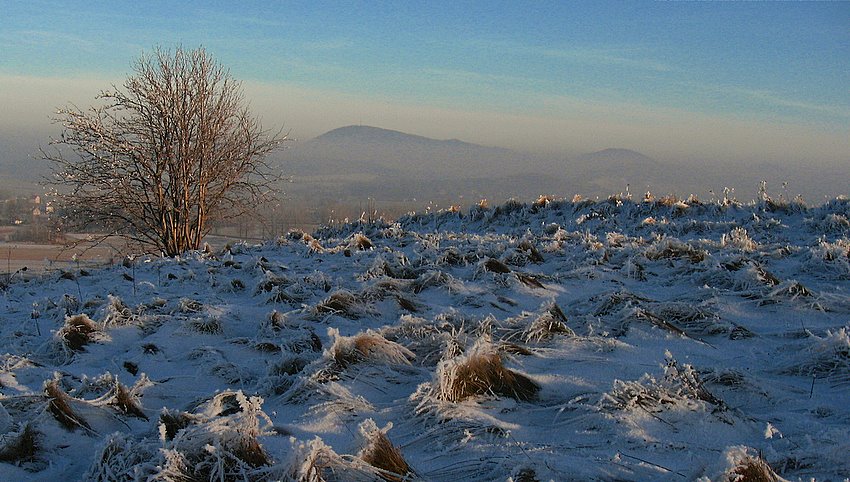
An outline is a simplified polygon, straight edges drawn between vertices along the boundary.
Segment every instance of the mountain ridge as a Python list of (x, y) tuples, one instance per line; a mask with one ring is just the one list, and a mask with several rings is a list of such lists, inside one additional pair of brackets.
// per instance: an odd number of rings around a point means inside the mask
[(426, 179), (448, 177), (476, 178), (492, 172), (509, 173), (519, 172), (518, 162), (531, 156), (504, 148), (484, 146), (456, 139), (441, 140), (378, 127), (352, 125), (334, 129), (291, 147), (283, 156), (288, 169), (296, 175), (351, 174), (365, 172), (390, 176), (414, 176)]
[(305, 142), (318, 141), (333, 141), (346, 140), (359, 137), (367, 136), (373, 139), (414, 142), (424, 144), (440, 144), (445, 145), (506, 150), (510, 150), (505, 148), (486, 146), (465, 141), (456, 138), (446, 139), (438, 139), (391, 129), (365, 125), (349, 125), (330, 130)]

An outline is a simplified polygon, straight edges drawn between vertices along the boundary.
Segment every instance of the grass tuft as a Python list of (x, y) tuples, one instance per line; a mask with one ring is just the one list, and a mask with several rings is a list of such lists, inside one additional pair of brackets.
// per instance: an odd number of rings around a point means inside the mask
[(486, 271), (495, 273), (506, 274), (511, 272), (511, 269), (506, 265), (500, 261), (494, 258), (490, 258), (483, 263), (483, 266)]
[(402, 365), (409, 365), (415, 356), (411, 351), (397, 343), (388, 340), (380, 334), (370, 330), (351, 337), (338, 337), (331, 349), (333, 360), (339, 367), (344, 368), (351, 365), (364, 362), (372, 362)]
[(567, 318), (560, 307), (556, 304), (552, 303), (545, 312), (535, 319), (522, 335), (526, 342), (538, 342), (551, 339), (556, 335), (573, 336), (576, 334), (567, 325)]
[(356, 249), (361, 250), (370, 250), (375, 247), (373, 242), (367, 237), (361, 233), (355, 233), (353, 236), (349, 246)]
[(73, 410), (70, 404), (72, 398), (59, 387), (58, 380), (53, 379), (45, 383), (44, 388), (44, 393), (48, 400), (48, 410), (57, 421), (69, 430), (74, 430), (79, 427), (82, 427), (90, 430), (91, 428), (88, 422)]
[(346, 290), (340, 290), (333, 293), (327, 298), (314, 307), (317, 314), (336, 314), (351, 319), (358, 319), (365, 315), (372, 314), (372, 311), (367, 304), (352, 293)]
[(137, 417), (145, 420), (149, 420), (142, 410), (141, 406), (137, 398), (129, 388), (117, 381), (114, 388), (112, 400), (108, 403), (123, 413), (129, 416)]
[(537, 264), (544, 262), (544, 258), (540, 252), (534, 244), (527, 240), (523, 240), (517, 245), (517, 250), (522, 252), (526, 254), (531, 262)]
[(528, 377), (505, 367), (501, 357), (495, 350), (483, 350), (479, 349), (468, 355), (444, 361), (438, 366), (439, 390), (439, 398), (453, 402), (459, 402), (478, 396), (490, 396), (494, 395), (513, 398), (522, 401), (534, 400), (540, 389), (538, 384)]
[(96, 336), (100, 331), (96, 323), (85, 314), (79, 314), (66, 318), (64, 326), (56, 334), (71, 351), (84, 351), (84, 346), (95, 340)]
[(42, 435), (28, 422), (22, 424), (17, 431), (10, 431), (0, 436), (0, 461), (10, 463), (20, 463), (34, 460), (35, 456), (39, 449), (39, 442)]
[(724, 456), (729, 467), (720, 479), (725, 482), (778, 482), (786, 480), (775, 473), (761, 455), (751, 448), (743, 446), (735, 446), (729, 448), (725, 451)]
[(198, 417), (185, 412), (163, 408), (159, 416), (159, 427), (160, 435), (163, 441), (168, 441), (173, 440), (177, 433), (197, 421)]
[(223, 333), (223, 325), (220, 319), (215, 316), (206, 316), (204, 317), (193, 317), (186, 321), (186, 326), (190, 329), (199, 333), (215, 335)]
[(385, 429), (379, 429), (372, 419), (367, 419), (360, 426), (360, 432), (366, 443), (357, 456), (373, 467), (380, 469), (379, 476), (384, 480), (390, 482), (401, 482), (405, 480), (410, 480), (408, 476), (414, 475), (414, 471), (406, 461), (398, 447), (394, 446), (387, 437), (386, 432), (392, 427), (390, 423)]

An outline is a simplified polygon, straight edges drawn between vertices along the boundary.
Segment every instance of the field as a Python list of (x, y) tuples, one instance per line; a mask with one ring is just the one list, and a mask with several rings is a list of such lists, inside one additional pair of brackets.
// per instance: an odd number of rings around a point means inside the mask
[(423, 215), (289, 235), (257, 245), (234, 244), (173, 259), (145, 257), (99, 269), (73, 266), (0, 284), (0, 479), (5, 480), (680, 480), (840, 480), (850, 477), (850, 201), (841, 198), (820, 206), (768, 199), (752, 203), (666, 199), (641, 201), (613, 197), (603, 201), (547, 199)]
[[(12, 274), (18, 272), (24, 268), (28, 275), (46, 270), (70, 269), (78, 264), (74, 260), (75, 250), (67, 249), (59, 245), (24, 243), (0, 243), (0, 264), (3, 274), (0, 278), (6, 279)], [(115, 251), (109, 248), (95, 248), (78, 257), (81, 265), (86, 266), (93, 266), (109, 264), (111, 259), (115, 259)]]

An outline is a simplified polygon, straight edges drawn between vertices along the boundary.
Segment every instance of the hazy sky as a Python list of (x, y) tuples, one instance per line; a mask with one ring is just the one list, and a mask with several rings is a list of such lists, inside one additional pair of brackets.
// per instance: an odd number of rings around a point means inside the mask
[(203, 46), (243, 82), (252, 105), (268, 127), (285, 125), (294, 137), (305, 139), (339, 126), (361, 123), (441, 138), (456, 138), (484, 144), (569, 154), (611, 147), (629, 147), (662, 159), (718, 159), (850, 162), (850, 2), (540, 2), (508, 1), (454, 2), (102, 1), (0, 1), (0, 138), (10, 145), (59, 131), (47, 121), (54, 108), (70, 101), (85, 107), (99, 90), (126, 77), (131, 61), (154, 46)]

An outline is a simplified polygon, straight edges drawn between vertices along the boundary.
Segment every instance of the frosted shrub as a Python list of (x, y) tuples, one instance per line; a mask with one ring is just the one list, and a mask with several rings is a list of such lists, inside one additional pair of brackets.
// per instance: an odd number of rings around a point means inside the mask
[(133, 321), (135, 317), (132, 311), (118, 296), (108, 295), (108, 302), (103, 311), (103, 318), (101, 323), (104, 328), (127, 325)]
[(291, 468), (288, 471), (286, 480), (291, 480), (302, 482), (348, 481), (353, 482), (373, 482), (382, 478), (379, 470), (358, 459), (352, 460), (339, 455), (329, 446), (317, 436), (314, 440), (296, 445), (293, 455), (289, 464)]
[(156, 469), (154, 462), (160, 457), (156, 444), (146, 441), (135, 441), (120, 432), (116, 432), (110, 435), (98, 452), (92, 464), (82, 479), (94, 482), (110, 482), (118, 480), (141, 482), (146, 480), (155, 473)]
[(822, 337), (813, 336), (809, 345), (798, 353), (798, 361), (787, 367), (784, 371), (788, 373), (807, 376), (824, 377), (839, 375), (850, 376), (850, 330), (846, 326), (836, 331), (827, 330), (826, 335)]
[[(157, 464), (157, 473), (150, 480), (241, 480), (254, 481), (267, 480), (267, 468), (274, 463), (257, 439), (265, 433), (260, 424), (261, 420), (271, 427), (270, 418), (260, 409), (263, 401), (260, 397), (246, 397), (242, 391), (221, 394), (208, 403), (203, 412), (187, 419), (189, 423), (175, 432), (170, 441), (165, 425), (160, 425), (161, 438), (165, 441), (165, 447), (161, 452), (163, 460)], [(225, 411), (218, 405), (227, 402), (231, 406)]]
[(752, 239), (744, 228), (738, 227), (733, 229), (730, 233), (724, 234), (721, 238), (721, 247), (735, 249), (748, 253), (756, 251), (761, 247)]
[(551, 339), (556, 335), (574, 336), (576, 334), (567, 325), (567, 317), (556, 303), (551, 303), (542, 314), (533, 320), (523, 334), (524, 341), (529, 342), (538, 342)]
[(832, 243), (825, 240), (821, 240), (818, 245), (810, 248), (805, 252), (803, 266), (804, 271), (820, 278), (845, 280), (850, 279), (850, 239), (846, 238), (841, 238)]
[(612, 408), (620, 410), (628, 410), (639, 408), (652, 412), (662, 410), (664, 406), (682, 403), (694, 406), (700, 402), (705, 402), (725, 410), (725, 404), (705, 389), (696, 371), (688, 364), (681, 366), (668, 353), (667, 362), (664, 369), (664, 377), (659, 381), (647, 373), (637, 381), (626, 382), (619, 380), (615, 380), (613, 390), (603, 395), (601, 402), (602, 408)]

